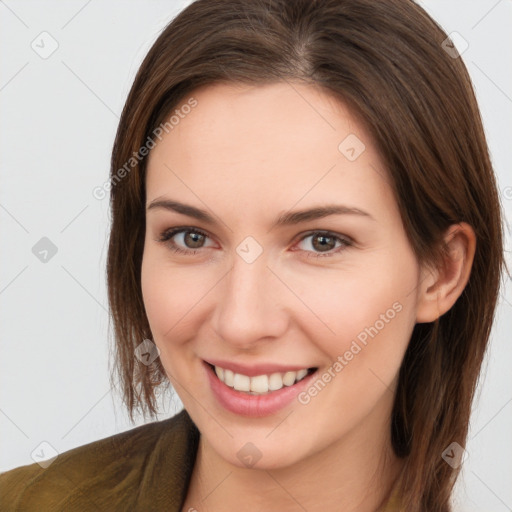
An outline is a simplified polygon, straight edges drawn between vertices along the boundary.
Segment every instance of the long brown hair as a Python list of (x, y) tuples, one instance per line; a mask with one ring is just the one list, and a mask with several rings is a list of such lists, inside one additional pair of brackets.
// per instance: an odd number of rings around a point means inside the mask
[(113, 148), (111, 167), (111, 200), (112, 218), (107, 267), (108, 292), (114, 330), (115, 368), (131, 418), (136, 409), (156, 415), (155, 389), (168, 379), (159, 359), (147, 367), (134, 357), (134, 349), (151, 334), (143, 303), (140, 279), (145, 230), (145, 159), (138, 155), (178, 104), (189, 97), (197, 86), (223, 82), (259, 85), (280, 81), (294, 81), (319, 86), (358, 112), (372, 135), (388, 171), (407, 236), (419, 261), (439, 263), (443, 253), (442, 236), (450, 225), (464, 221), (471, 225), (478, 239), (470, 280), (455, 305), (435, 322), (416, 325), (401, 367), (390, 430), (393, 449), (406, 462), (399, 488), (404, 508), (409, 512), (448, 512), (450, 495), (458, 472), (443, 460), (442, 453), (452, 442), (465, 446), (472, 403), (497, 304), (503, 260), (501, 208), (480, 115), (468, 73), (460, 57), (445, 51), (447, 34), (417, 5), (409, 0), (197, 0), (181, 12), (162, 32), (143, 61), (125, 104)]

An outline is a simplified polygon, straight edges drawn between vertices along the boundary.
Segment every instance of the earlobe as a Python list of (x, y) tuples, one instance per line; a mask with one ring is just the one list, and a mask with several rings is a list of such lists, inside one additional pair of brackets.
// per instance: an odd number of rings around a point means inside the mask
[(468, 224), (463, 222), (449, 227), (444, 237), (445, 249), (442, 260), (437, 268), (430, 267), (422, 268), (419, 287), (416, 323), (425, 323), (434, 321), (450, 309), (462, 293), (469, 279), (476, 247), (476, 238), (473, 228)]

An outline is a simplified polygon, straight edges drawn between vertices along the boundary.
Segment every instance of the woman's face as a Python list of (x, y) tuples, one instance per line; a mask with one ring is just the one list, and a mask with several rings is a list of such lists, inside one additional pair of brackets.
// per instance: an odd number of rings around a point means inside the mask
[[(147, 225), (141, 278), (144, 302), (154, 341), (159, 348), (161, 361), (182, 402), (207, 443), (223, 460), (240, 467), (255, 464), (262, 468), (283, 467), (346, 442), (360, 448), (389, 438), (389, 419), (398, 371), (415, 323), (420, 268), (408, 242), (383, 164), (366, 129), (343, 105), (313, 86), (280, 83), (256, 87), (219, 84), (194, 91), (194, 108), (179, 108), (173, 123), (150, 154), (147, 171)], [(226, 383), (221, 382), (207, 363), (218, 363)], [(317, 368), (295, 384), (291, 384), (305, 374), (288, 371)], [(250, 388), (264, 394), (246, 393)]]

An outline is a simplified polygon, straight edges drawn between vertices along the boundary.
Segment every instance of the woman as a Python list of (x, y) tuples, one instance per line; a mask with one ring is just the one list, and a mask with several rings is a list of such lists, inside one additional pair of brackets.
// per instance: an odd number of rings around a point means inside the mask
[(178, 415), (63, 453), (44, 470), (35, 463), (0, 475), (0, 489), (10, 510), (136, 510), (217, 511), (242, 510), (449, 511), (451, 491), (462, 461), (473, 394), (492, 325), (503, 261), (501, 217), (497, 191), (479, 113), (467, 71), (443, 32), (419, 6), (407, 0), (258, 0), (200, 0), (190, 5), (164, 30), (144, 60), (127, 99), (113, 149), (111, 179), (112, 223), (108, 259), (108, 288), (116, 339), (118, 373), (130, 415), (138, 408), (155, 415), (155, 390), (170, 381), (185, 406)]

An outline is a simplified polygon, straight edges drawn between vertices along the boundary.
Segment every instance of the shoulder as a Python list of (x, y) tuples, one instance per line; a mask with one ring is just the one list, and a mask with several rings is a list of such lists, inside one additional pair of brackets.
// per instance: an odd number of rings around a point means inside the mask
[[(0, 493), (3, 511), (57, 510), (125, 510), (134, 507), (140, 500), (140, 491), (158, 485), (152, 477), (160, 474), (164, 462), (167, 467), (163, 472), (167, 477), (167, 482), (174, 479), (175, 493), (180, 494), (192, 469), (199, 432), (184, 409), (172, 418), (147, 424), (70, 450), (60, 454), (46, 469), (36, 463), (16, 468), (0, 474)], [(169, 492), (173, 493), (172, 484)]]

